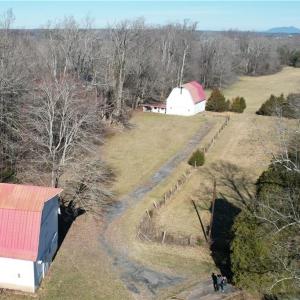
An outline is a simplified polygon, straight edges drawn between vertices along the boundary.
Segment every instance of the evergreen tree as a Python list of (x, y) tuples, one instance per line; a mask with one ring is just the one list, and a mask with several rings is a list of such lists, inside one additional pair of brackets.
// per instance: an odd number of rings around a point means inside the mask
[(228, 111), (229, 107), (228, 108), (228, 103), (225, 98), (224, 96), (219, 89), (214, 89), (211, 94), (206, 104), (206, 110), (210, 111), (221, 112)]
[(300, 251), (298, 242), (300, 237), (299, 233), (300, 229), (299, 225), (300, 203), (300, 173), (288, 170), (283, 166), (279, 164), (272, 164), (268, 169), (262, 173), (257, 182), (256, 198), (252, 210), (245, 210), (236, 218), (233, 230), (234, 232), (234, 238), (231, 247), (232, 252), (231, 256), (232, 268), (235, 283), (242, 288), (259, 291), (265, 293), (292, 295), (300, 292), (300, 283), (297, 278), (300, 276)]
[(204, 164), (205, 160), (205, 156), (203, 152), (204, 151), (196, 150), (192, 155), (188, 161), (188, 164), (192, 166), (202, 166)]
[(290, 65), (294, 67), (300, 67), (300, 51), (292, 51), (289, 62)]
[(231, 245), (231, 249), (232, 253), (231, 258), (232, 266), (232, 270), (234, 274), (233, 280), (239, 287), (253, 291), (258, 291), (262, 292), (266, 290), (266, 287), (270, 285), (270, 273), (274, 267), (274, 263), (270, 256), (270, 248), (272, 244), (271, 240), (266, 239), (267, 235), (264, 229), (255, 217), (247, 211), (243, 211), (236, 219), (233, 229), (234, 231), (234, 239)]
[(241, 113), (245, 110), (246, 106), (246, 102), (244, 98), (242, 97), (237, 97), (235, 98), (234, 98), (230, 104), (230, 111), (234, 112)]
[(260, 109), (255, 113), (259, 115), (272, 116), (276, 116), (282, 113), (282, 109), (285, 103), (286, 103), (286, 99), (284, 97), (282, 93), (279, 97), (272, 95), (271, 95), (269, 99), (264, 102), (260, 108)]

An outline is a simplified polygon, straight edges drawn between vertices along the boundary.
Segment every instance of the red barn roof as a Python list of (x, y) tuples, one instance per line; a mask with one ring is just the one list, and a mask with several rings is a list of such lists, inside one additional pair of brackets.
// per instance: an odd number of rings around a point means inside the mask
[(37, 259), (38, 251), (42, 212), (44, 205), (44, 203), (61, 193), (63, 189), (12, 184), (0, 183), (0, 257), (4, 257), (34, 261)]
[(205, 100), (206, 100), (206, 96), (203, 88), (201, 84), (200, 85), (197, 81), (193, 81), (185, 84), (183, 84), (183, 87), (189, 91), (192, 97), (194, 103), (196, 104)]

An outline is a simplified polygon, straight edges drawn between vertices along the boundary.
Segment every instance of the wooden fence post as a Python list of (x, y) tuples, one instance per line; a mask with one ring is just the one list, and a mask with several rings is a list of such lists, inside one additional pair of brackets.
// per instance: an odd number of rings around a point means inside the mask
[(166, 235), (166, 231), (163, 231), (163, 234), (161, 243), (164, 244), (165, 239)]
[(147, 208), (146, 212), (149, 218), (150, 220), (151, 218), (150, 214)]

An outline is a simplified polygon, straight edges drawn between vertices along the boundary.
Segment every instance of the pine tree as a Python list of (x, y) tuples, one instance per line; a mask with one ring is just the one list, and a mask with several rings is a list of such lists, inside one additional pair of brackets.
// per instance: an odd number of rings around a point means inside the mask
[(188, 161), (188, 164), (192, 166), (201, 166), (203, 165), (205, 161), (205, 157), (203, 152), (199, 150), (196, 150), (192, 155)]
[(224, 96), (219, 89), (214, 89), (211, 94), (211, 95), (208, 100), (206, 106), (206, 110), (210, 111), (221, 112), (227, 111), (229, 109), (228, 104)]
[(279, 114), (281, 114), (283, 106), (285, 105), (286, 101), (286, 100), (283, 94), (282, 93), (279, 97), (277, 96), (271, 95), (269, 99), (264, 102), (260, 108), (256, 113), (256, 114), (261, 115), (271, 116), (275, 116)]
[(246, 102), (244, 98), (242, 97), (237, 97), (235, 98), (234, 98), (230, 104), (230, 111), (234, 112), (241, 113), (245, 110), (246, 106)]

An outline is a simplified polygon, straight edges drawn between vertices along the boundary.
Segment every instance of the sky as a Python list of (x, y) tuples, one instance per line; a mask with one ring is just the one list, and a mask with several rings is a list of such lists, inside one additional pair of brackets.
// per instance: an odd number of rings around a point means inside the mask
[(94, 20), (93, 27), (98, 28), (104, 28), (109, 24), (113, 24), (119, 21), (126, 19), (132, 20), (140, 17), (144, 17), (146, 23), (155, 25), (170, 22), (181, 22), (185, 19), (197, 22), (199, 30), (225, 30), (232, 29), (262, 31), (273, 27), (294, 26), (300, 28), (300, 1), (215, 1), (170, 1), (145, 1), (141, 0), (137, 1), (73, 1), (69, 0), (65, 1), (54, 0), (16, 1), (6, 1), (0, 0), (0, 12), (1, 16), (7, 9), (12, 9), (15, 16), (14, 28), (40, 28), (45, 25), (50, 21), (55, 22), (60, 20), (67, 16), (73, 16), (79, 22), (83, 20), (87, 15)]

